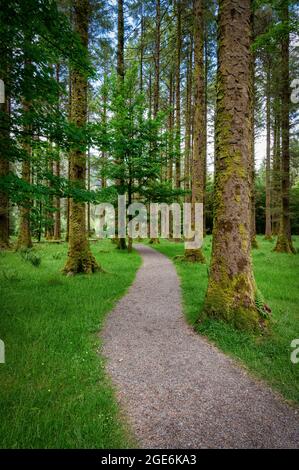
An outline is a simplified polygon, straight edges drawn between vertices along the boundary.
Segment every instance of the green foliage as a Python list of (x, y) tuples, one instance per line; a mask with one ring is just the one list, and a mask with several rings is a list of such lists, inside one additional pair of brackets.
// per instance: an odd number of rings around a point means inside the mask
[(259, 289), (256, 289), (255, 296), (255, 304), (258, 311), (261, 316), (266, 319), (269, 318), (269, 313), (267, 309), (266, 309), (264, 297)]
[(24, 261), (29, 262), (35, 267), (39, 267), (41, 263), (41, 256), (33, 249), (28, 249), (27, 248), (19, 250), (21, 257)]
[(165, 154), (167, 135), (164, 129), (166, 115), (161, 113), (154, 119), (147, 116), (145, 112), (145, 96), (139, 91), (138, 84), (137, 66), (128, 68), (123, 82), (114, 74), (105, 79), (100, 96), (106, 96), (107, 102), (108, 118), (104, 123), (100, 123), (94, 128), (98, 131), (95, 138), (100, 150), (108, 155), (101, 168), (101, 176), (115, 182), (115, 188), (119, 194), (127, 193), (129, 198), (138, 194), (143, 202), (170, 199), (174, 199), (178, 192), (172, 190), (169, 183), (161, 183), (160, 174), (166, 164)]

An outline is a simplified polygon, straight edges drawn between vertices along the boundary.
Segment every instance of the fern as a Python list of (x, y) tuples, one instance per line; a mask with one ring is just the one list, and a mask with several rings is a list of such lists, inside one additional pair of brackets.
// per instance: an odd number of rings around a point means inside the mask
[(259, 289), (257, 289), (255, 293), (255, 304), (258, 311), (260, 315), (264, 318), (269, 318), (269, 312), (267, 311), (265, 301), (263, 296)]

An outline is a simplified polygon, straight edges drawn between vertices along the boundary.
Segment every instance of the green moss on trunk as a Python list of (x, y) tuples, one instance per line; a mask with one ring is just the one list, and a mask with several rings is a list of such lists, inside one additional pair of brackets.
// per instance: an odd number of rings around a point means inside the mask
[[(63, 272), (67, 274), (73, 274), (80, 273), (91, 274), (100, 268), (90, 250), (89, 243), (86, 231), (86, 203), (70, 199), (69, 227), (69, 244), (68, 257)], [(73, 68), (71, 76), (71, 105), (70, 120), (81, 132), (87, 121), (87, 76), (79, 69)], [(69, 163), (70, 179), (75, 186), (79, 188), (85, 188), (86, 162), (86, 149), (79, 144), (74, 143), (70, 153)], [(88, 34), (90, 7), (88, 0), (77, 0), (74, 17), (74, 27), (81, 41), (83, 49), (87, 55), (88, 45)]]
[[(250, 252), (252, 235), (251, 192), (251, 141), (252, 134), (250, 121), (251, 99), (250, 86), (251, 60), (251, 10), (250, 0), (235, 1), (231, 0), (220, 0), (219, 7), (219, 56), (217, 76), (216, 148), (216, 163), (213, 243), (209, 282), (202, 315), (218, 318), (233, 324), (237, 328), (248, 330), (257, 330), (266, 324), (255, 304), (256, 287), (254, 279)], [(234, 10), (234, 23), (230, 20)], [(238, 48), (234, 47), (238, 43)]]
[(149, 240), (149, 244), (160, 244), (160, 242), (159, 238), (152, 238)]
[(32, 243), (30, 227), (30, 209), (25, 207), (21, 207), (20, 210), (20, 224), (18, 237), (16, 247), (17, 250), (27, 249), (32, 247)]
[(256, 235), (254, 235), (251, 240), (251, 248), (254, 249), (258, 249), (259, 247), (256, 237)]
[(289, 237), (282, 233), (281, 232), (278, 236), (276, 245), (274, 249), (275, 252), (284, 253), (295, 254), (296, 252), (296, 250), (293, 245), (291, 239), (290, 241)]
[(205, 264), (206, 262), (204, 255), (201, 249), (200, 248), (198, 249), (185, 249), (184, 256), (184, 261), (195, 263), (198, 263)]
[(240, 274), (231, 279), (224, 276), (221, 282), (216, 282), (210, 281), (205, 301), (203, 313), (203, 317), (208, 316), (223, 320), (232, 324), (239, 329), (256, 331), (259, 330), (263, 322), (259, 314), (255, 305), (255, 300), (252, 294), (256, 291), (251, 278), (245, 274)]

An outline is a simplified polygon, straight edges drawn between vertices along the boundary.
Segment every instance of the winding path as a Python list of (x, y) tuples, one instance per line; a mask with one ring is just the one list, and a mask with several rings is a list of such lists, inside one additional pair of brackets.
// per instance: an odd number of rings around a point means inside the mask
[(289, 406), (264, 384), (251, 378), (241, 367), (202, 337), (196, 334), (185, 322), (183, 317), (179, 282), (174, 266), (168, 258), (147, 246), (137, 245), (137, 249), (143, 258), (143, 264), (126, 296), (122, 298), (108, 318), (103, 333), (103, 352), (107, 359), (107, 369), (115, 385), (120, 403), (128, 417), (137, 440), (142, 448), (271, 448), (282, 447), (299, 448), (299, 412), (294, 408)]

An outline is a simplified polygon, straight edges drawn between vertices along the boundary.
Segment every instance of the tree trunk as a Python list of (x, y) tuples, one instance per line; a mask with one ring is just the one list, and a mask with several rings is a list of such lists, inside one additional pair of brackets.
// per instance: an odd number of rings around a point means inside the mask
[[(153, 95), (153, 117), (156, 118), (159, 110), (160, 98), (160, 49), (161, 27), (161, 13), (160, 0), (156, 0), (156, 20), (155, 43), (154, 65), (155, 69), (155, 77)], [(159, 238), (151, 237), (150, 242), (152, 244), (159, 244)], [(155, 145), (156, 148), (156, 142)]]
[(181, 12), (181, 0), (176, 0), (176, 12), (177, 18), (176, 33), (177, 37), (176, 52), (176, 127), (176, 155), (175, 174), (176, 188), (180, 188), (181, 184), (181, 122), (180, 118), (181, 110), (181, 92), (180, 94), (181, 80), (181, 59), (182, 37)]
[(204, 113), (205, 117), (204, 134), (204, 187), (203, 202), (204, 206), (203, 209), (203, 231), (204, 237), (206, 234), (206, 198), (207, 176), (207, 162), (208, 126), (208, 69), (209, 71), (208, 64), (208, 28), (207, 21), (204, 17)]
[[(1, 122), (0, 129), (0, 145), (1, 149), (0, 154), (0, 178), (6, 177), (8, 175), (10, 168), (9, 161), (5, 155), (5, 151), (9, 145), (9, 117), (10, 111), (9, 106), (9, 102), (8, 98), (5, 92), (5, 99), (4, 103), (0, 103)], [(4, 191), (0, 191), (0, 250), (9, 248), (9, 199), (8, 194)], [(5, 71), (2, 71), (2, 76), (5, 83), (7, 82), (6, 79)]]
[(271, 211), (271, 159), (270, 155), (271, 139), (271, 101), (270, 92), (271, 70), (270, 59), (271, 58), (267, 57), (266, 85), (266, 197), (265, 220), (265, 240), (272, 240), (272, 234)]
[[(68, 195), (66, 202), (66, 234), (65, 241), (67, 242), (69, 241), (70, 223), (70, 198)], [(70, 180), (70, 156), (68, 156), (67, 169), (67, 176), (69, 182)]]
[[(68, 83), (68, 118), (70, 122), (71, 120), (71, 113), (72, 93), (72, 70), (69, 64)], [(69, 237), (70, 215), (70, 198), (68, 195), (66, 203), (66, 232), (65, 241), (67, 242), (69, 241)], [(72, 26), (72, 29), (74, 25), (73, 20), (73, 6), (71, 2), (69, 5), (69, 17), (70, 23)], [(67, 167), (67, 178), (69, 182), (70, 180), (70, 157), (68, 154)]]
[(161, 32), (160, 34), (161, 24), (161, 17), (160, 0), (156, 0), (156, 27), (155, 50), (154, 58), (155, 72), (155, 77), (153, 97), (153, 115), (156, 119), (159, 108), (160, 92), (160, 40)]
[[(204, 186), (205, 166), (206, 162), (205, 155), (205, 83), (204, 58), (204, 7), (203, 0), (194, 0), (194, 94), (194, 106), (193, 149), (192, 172), (192, 205), (191, 209), (192, 217), (192, 227), (194, 230), (195, 216), (195, 203), (203, 203), (204, 197)], [(201, 249), (185, 249), (185, 259), (195, 262), (200, 262), (204, 263), (205, 259)]]
[[(124, 80), (125, 73), (124, 64), (124, 19), (123, 4), (123, 0), (118, 0), (118, 37), (117, 60), (117, 73), (119, 80), (120, 84), (122, 84)], [(118, 238), (118, 249), (123, 250), (127, 248), (126, 243), (126, 238)], [(119, 186), (123, 186), (123, 181), (122, 180), (118, 181)]]
[[(89, 192), (91, 189), (91, 170), (90, 153), (90, 149), (88, 146), (87, 157), (87, 188)], [(87, 232), (89, 238), (91, 235), (91, 206), (89, 201), (88, 200), (87, 207)]]
[[(61, 204), (60, 197), (56, 195), (55, 200), (55, 206), (56, 210), (55, 214), (54, 233), (54, 239), (56, 240), (60, 240), (61, 238)], [(55, 165), (55, 174), (59, 179), (60, 177), (60, 162), (59, 157), (58, 155), (58, 160), (56, 160)]]
[[(31, 201), (27, 199), (23, 201), (24, 203), (20, 208), (20, 216), (19, 231), (16, 248), (17, 250), (31, 248), (32, 244), (30, 224), (30, 213)], [(25, 153), (24, 159), (22, 163), (22, 179), (27, 183), (31, 183), (31, 159), (32, 149), (30, 139), (30, 128), (27, 124), (24, 128), (25, 137), (22, 145)], [(30, 109), (30, 103), (24, 101), (24, 114), (28, 113)]]
[(140, 89), (140, 93), (143, 93), (143, 66), (144, 46), (144, 22), (143, 9), (143, 5), (141, 1), (141, 21), (140, 40), (140, 61), (139, 65), (140, 69), (139, 77)]
[(275, 115), (274, 122), (273, 151), (273, 166), (272, 179), (273, 183), (272, 188), (272, 198), (273, 204), (272, 217), (272, 221), (273, 235), (277, 236), (279, 234), (280, 216), (281, 185), (281, 173), (280, 168), (281, 168), (280, 145), (280, 140), (281, 135), (279, 113), (280, 112), (279, 107), (279, 100), (276, 100), (274, 111)]
[[(193, 39), (194, 38), (190, 37), (190, 41), (188, 45), (187, 73), (186, 76), (186, 92), (185, 115), (185, 138), (184, 177), (184, 189), (189, 192), (191, 187), (190, 181), (191, 171), (190, 172), (191, 164), (191, 123), (192, 101), (192, 79), (193, 57)], [(185, 198), (186, 202), (190, 202), (190, 194), (186, 194)]]
[(168, 179), (171, 183), (171, 187), (173, 187), (173, 160), (174, 144), (173, 137), (174, 115), (174, 88), (173, 71), (172, 67), (170, 71), (169, 82), (169, 119), (168, 123), (169, 139), (169, 147), (168, 156), (169, 154), (168, 163)]
[(290, 218), (289, 207), (290, 175), (290, 163), (289, 140), (290, 125), (289, 118), (290, 87), (289, 80), (289, 42), (290, 42), (288, 29), (289, 23), (289, 19), (288, 2), (282, 2), (282, 20), (285, 26), (286, 27), (281, 40), (281, 84), (282, 88), (281, 95), (282, 99), (281, 112), (282, 151), (281, 160), (281, 209), (280, 228), (275, 249), (276, 252), (295, 253), (291, 238)]
[[(31, 203), (28, 199), (20, 208), (20, 216), (19, 231), (16, 248), (17, 250), (31, 248), (32, 246), (31, 234), (30, 223), (30, 207)], [(27, 160), (23, 160), (22, 167), (22, 178), (25, 182), (30, 183), (30, 173), (31, 173), (30, 169), (31, 163), (30, 165), (31, 148), (29, 144), (24, 144), (23, 147), (27, 154), (26, 159)]]
[[(56, 196), (55, 199), (55, 208), (56, 210), (54, 218), (54, 239), (56, 240), (60, 240), (61, 238), (61, 205), (60, 196)], [(56, 177), (60, 178), (60, 155), (58, 150), (58, 154), (55, 163), (55, 167), (54, 169)], [(56, 81), (59, 87), (60, 73), (60, 64), (56, 64)], [(59, 104), (60, 99), (59, 90), (58, 93), (58, 110), (59, 112), (60, 102)]]
[(251, 217), (251, 248), (258, 248), (258, 245), (256, 237), (256, 221), (255, 182), (255, 55), (252, 51), (251, 55), (250, 76), (250, 91), (251, 95), (250, 106), (250, 138), (249, 161), (249, 167), (250, 189), (250, 195)]
[[(54, 236), (54, 217), (52, 209), (53, 209), (54, 205), (54, 199), (52, 195), (51, 193), (48, 198), (48, 203), (51, 209), (47, 211), (46, 216), (47, 221), (45, 238), (48, 240), (53, 240)], [(50, 144), (49, 147), (50, 154), (48, 164), (48, 171), (51, 176), (53, 176), (53, 161), (52, 156), (53, 148), (53, 144)], [(52, 185), (52, 181), (50, 178), (48, 185), (48, 186), (51, 191)]]
[[(90, 250), (86, 230), (85, 203), (77, 201), (72, 198), (70, 203), (69, 242), (68, 258), (63, 271), (68, 274), (83, 273), (91, 273), (100, 268)], [(85, 74), (80, 70), (75, 68), (72, 72), (72, 79), (71, 120), (79, 129), (85, 127), (87, 120), (87, 79)], [(82, 45), (87, 52), (88, 46), (88, 32), (90, 8), (89, 0), (73, 0), (75, 30), (78, 34), (81, 40)], [(70, 172), (71, 182), (81, 188), (85, 188), (86, 158), (86, 152), (74, 144), (73, 148), (70, 152)]]
[(216, 168), (215, 191), (215, 212), (212, 254), (208, 287), (204, 308), (204, 314), (231, 322), (236, 328), (257, 329), (261, 321), (255, 303), (255, 284), (250, 253), (251, 248), (250, 191), (249, 161), (250, 157), (250, 77), (251, 55), (250, 51), (251, 39), (250, 12), (251, 0), (220, 0), (219, 6), (217, 95), (216, 130)]

